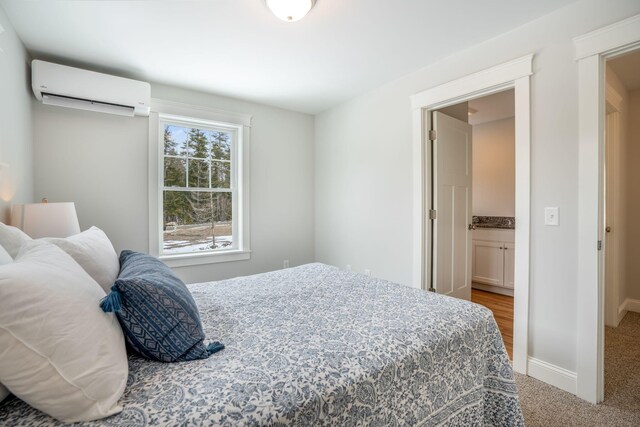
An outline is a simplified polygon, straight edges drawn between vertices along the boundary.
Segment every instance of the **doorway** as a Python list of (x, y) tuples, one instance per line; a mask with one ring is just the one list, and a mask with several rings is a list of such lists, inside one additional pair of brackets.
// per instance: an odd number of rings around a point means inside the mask
[(604, 398), (605, 302), (604, 256), (602, 249), (605, 231), (605, 205), (604, 201), (605, 183), (604, 169), (605, 109), (605, 61), (640, 48), (640, 14), (602, 28), (598, 29), (574, 39), (578, 72), (579, 112), (579, 185), (578, 198), (579, 202), (578, 233), (578, 286), (576, 299), (577, 311), (577, 396), (593, 403), (600, 403)]
[(436, 248), (431, 246), (434, 228), (430, 218), (430, 202), (435, 195), (432, 190), (431, 172), (434, 159), (428, 142), (432, 121), (431, 112), (465, 102), (512, 89), (514, 90), (515, 117), (515, 138), (516, 188), (515, 215), (518, 226), (515, 231), (514, 294), (513, 367), (516, 372), (527, 374), (528, 354), (527, 348), (528, 338), (530, 224), (530, 77), (532, 73), (533, 54), (523, 57), (432, 88), (412, 96), (414, 132), (413, 154), (414, 164), (414, 282), (426, 290), (433, 284), (432, 279), (436, 262), (430, 263), (431, 253), (437, 253)]
[(640, 403), (637, 399), (637, 389), (640, 384), (640, 373), (631, 367), (640, 357), (640, 293), (640, 267), (637, 262), (640, 251), (638, 243), (640, 236), (640, 225), (636, 222), (637, 211), (640, 206), (640, 171), (636, 170), (640, 159), (640, 70), (640, 49), (605, 59), (605, 111), (603, 210), (604, 215), (603, 226), (604, 329), (604, 403), (626, 410), (640, 411)]
[(430, 202), (430, 217), (433, 242), (429, 242), (434, 248), (428, 261), (432, 266), (431, 289), (442, 294), (471, 301), (485, 306), (493, 312), (509, 356), (513, 358), (513, 310), (515, 251), (515, 94), (513, 88), (504, 91), (463, 102), (432, 112), (430, 140), (433, 163), (431, 177), (433, 198)]

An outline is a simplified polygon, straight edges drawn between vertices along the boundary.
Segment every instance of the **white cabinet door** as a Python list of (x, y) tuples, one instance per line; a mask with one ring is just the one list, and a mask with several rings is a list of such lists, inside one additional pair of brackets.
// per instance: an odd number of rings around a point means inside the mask
[(504, 268), (504, 243), (500, 242), (485, 241), (479, 240), (473, 240), (473, 259), (472, 278), (474, 282), (496, 286), (503, 286)]
[(514, 288), (514, 279), (515, 257), (515, 244), (511, 243), (504, 243), (504, 287), (512, 289)]

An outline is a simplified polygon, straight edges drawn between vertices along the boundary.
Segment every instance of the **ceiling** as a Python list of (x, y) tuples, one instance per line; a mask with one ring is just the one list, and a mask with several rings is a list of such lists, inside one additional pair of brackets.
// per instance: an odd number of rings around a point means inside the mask
[(468, 124), (475, 125), (495, 121), (515, 116), (515, 93), (513, 89), (475, 99), (468, 102), (468, 108), (477, 111), (469, 116)]
[(638, 50), (610, 60), (609, 59), (608, 63), (629, 91), (640, 89), (640, 51)]
[(271, 14), (263, 0), (213, 0), (201, 1), (179, 0), (119, 1), (0, 0), (2, 6), (23, 42), (34, 58), (50, 60), (133, 78), (162, 83), (244, 99), (308, 113), (318, 113), (392, 80), (429, 65), (455, 52), (501, 34), (566, 5), (575, 0), (543, 0), (529, 1), (495, 0), (476, 1), (468, 0), (317, 0), (316, 5), (303, 20), (293, 23), (282, 22)]

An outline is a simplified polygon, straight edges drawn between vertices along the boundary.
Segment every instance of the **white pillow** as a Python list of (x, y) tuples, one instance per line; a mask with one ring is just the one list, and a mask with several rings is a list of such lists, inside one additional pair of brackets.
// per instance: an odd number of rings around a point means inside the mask
[(118, 275), (120, 266), (118, 257), (109, 239), (102, 230), (94, 226), (84, 232), (64, 238), (46, 238), (42, 239), (54, 244), (62, 249), (72, 257), (108, 294)]
[(14, 259), (24, 243), (33, 240), (28, 235), (18, 228), (4, 224), (0, 222), (0, 244), (8, 253)]
[(34, 407), (64, 422), (89, 421), (109, 416), (123, 410), (117, 403), (125, 389), (128, 373), (127, 358), (123, 334), (115, 315), (102, 312), (98, 304), (106, 294), (97, 283), (67, 254), (55, 245), (42, 241), (35, 241), (24, 244), (13, 263), (0, 266), (0, 362), (0, 381), (18, 397)]
[[(13, 262), (13, 260), (9, 254), (7, 252), (1, 245), (0, 248), (0, 265), (8, 264), (9, 263)], [(10, 393), (1, 383), (0, 386), (0, 402), (6, 398)]]
[(9, 254), (4, 248), (4, 247), (0, 245), (0, 265), (1, 265), (7, 264), (13, 262), (13, 259)]

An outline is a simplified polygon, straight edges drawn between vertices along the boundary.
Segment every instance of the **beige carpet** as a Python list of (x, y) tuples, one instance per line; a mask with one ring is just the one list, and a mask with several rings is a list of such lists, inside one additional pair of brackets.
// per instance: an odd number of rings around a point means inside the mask
[(605, 338), (605, 401), (598, 405), (592, 405), (571, 394), (529, 377), (516, 374), (516, 380), (526, 426), (530, 427), (543, 426), (631, 426), (636, 427), (640, 426), (640, 314), (629, 312), (616, 329), (606, 327)]

